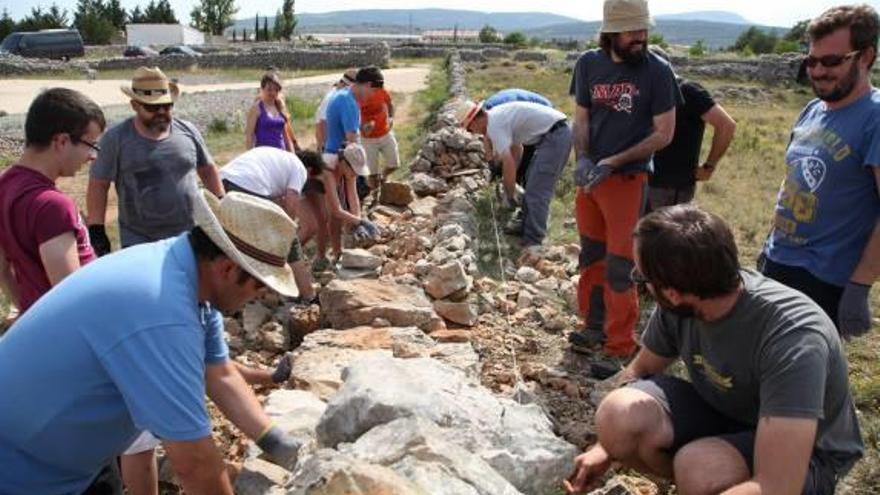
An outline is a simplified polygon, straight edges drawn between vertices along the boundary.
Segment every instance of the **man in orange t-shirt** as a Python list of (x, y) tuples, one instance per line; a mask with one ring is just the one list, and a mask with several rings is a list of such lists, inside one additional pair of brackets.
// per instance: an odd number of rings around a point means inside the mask
[[(356, 81), (358, 85), (363, 87), (358, 99), (361, 112), (361, 128), (362, 142), (367, 154), (367, 164), (370, 170), (370, 188), (375, 188), (383, 177), (388, 175), (399, 166), (398, 144), (392, 130), (394, 109), (390, 94), (384, 88), (384, 79), (380, 70), (375, 67), (367, 67), (359, 71), (360, 78)], [(380, 155), (384, 157), (385, 165), (384, 169), (380, 169)]]

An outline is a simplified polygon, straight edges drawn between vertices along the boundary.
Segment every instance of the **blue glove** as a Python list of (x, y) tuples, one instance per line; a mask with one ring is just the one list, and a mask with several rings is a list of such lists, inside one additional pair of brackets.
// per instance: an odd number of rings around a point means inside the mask
[(373, 223), (368, 220), (364, 219), (358, 224), (358, 228), (363, 230), (368, 238), (375, 239), (380, 236), (380, 231), (378, 227)]
[(587, 174), (583, 186), (588, 190), (593, 188), (599, 185), (611, 175), (613, 171), (613, 167), (605, 163), (600, 162), (600, 163), (594, 166)]
[(577, 186), (585, 186), (587, 182), (587, 177), (590, 171), (596, 167), (592, 160), (585, 156), (584, 156), (576, 160), (574, 179)]
[(871, 286), (865, 285), (850, 281), (845, 287), (839, 302), (838, 311), (838, 329), (841, 336), (847, 338), (863, 335), (871, 329), (871, 317), (868, 302), (868, 298)]

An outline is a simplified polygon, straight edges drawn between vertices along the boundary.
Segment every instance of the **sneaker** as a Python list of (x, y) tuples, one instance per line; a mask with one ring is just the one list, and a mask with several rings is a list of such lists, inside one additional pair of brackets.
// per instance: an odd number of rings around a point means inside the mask
[(605, 344), (606, 338), (604, 332), (599, 328), (588, 327), (583, 330), (570, 333), (568, 337), (569, 342), (573, 351), (585, 354), (593, 354)]
[(522, 210), (518, 209), (511, 217), (507, 223), (504, 228), (504, 234), (518, 236), (522, 235), (523, 230), (523, 226), (524, 220)]

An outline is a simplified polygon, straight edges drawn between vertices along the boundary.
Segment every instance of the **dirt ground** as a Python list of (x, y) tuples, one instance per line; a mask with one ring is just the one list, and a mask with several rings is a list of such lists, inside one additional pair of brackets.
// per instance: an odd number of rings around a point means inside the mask
[[(13, 114), (25, 113), (30, 103), (39, 92), (48, 87), (65, 87), (82, 92), (102, 106), (125, 104), (130, 100), (119, 90), (120, 86), (131, 84), (126, 80), (89, 80), (41, 79), (1, 79), (0, 84), (0, 110)], [(421, 90), (424, 86), (424, 82), (430, 70), (428, 64), (411, 67), (387, 69), (383, 71), (387, 84), (398, 92), (409, 93)], [(207, 84), (187, 86), (181, 87), (182, 93), (191, 93), (254, 88), (258, 86), (256, 82)], [(318, 84), (331, 84), (340, 77), (337, 71), (328, 74), (291, 79), (284, 82), (286, 88)]]

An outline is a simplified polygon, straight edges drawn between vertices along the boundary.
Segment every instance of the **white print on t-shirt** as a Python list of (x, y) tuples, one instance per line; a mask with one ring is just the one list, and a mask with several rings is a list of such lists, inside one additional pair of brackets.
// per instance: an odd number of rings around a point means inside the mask
[(815, 193), (823, 183), (827, 170), (827, 166), (823, 160), (815, 156), (808, 156), (800, 159), (795, 163), (795, 167), (800, 169), (804, 180), (811, 193)]
[(625, 112), (631, 114), (634, 108), (634, 100), (640, 93), (636, 85), (630, 82), (624, 82), (612, 84), (594, 84), (591, 91), (591, 98), (594, 103), (607, 106), (618, 112)]

